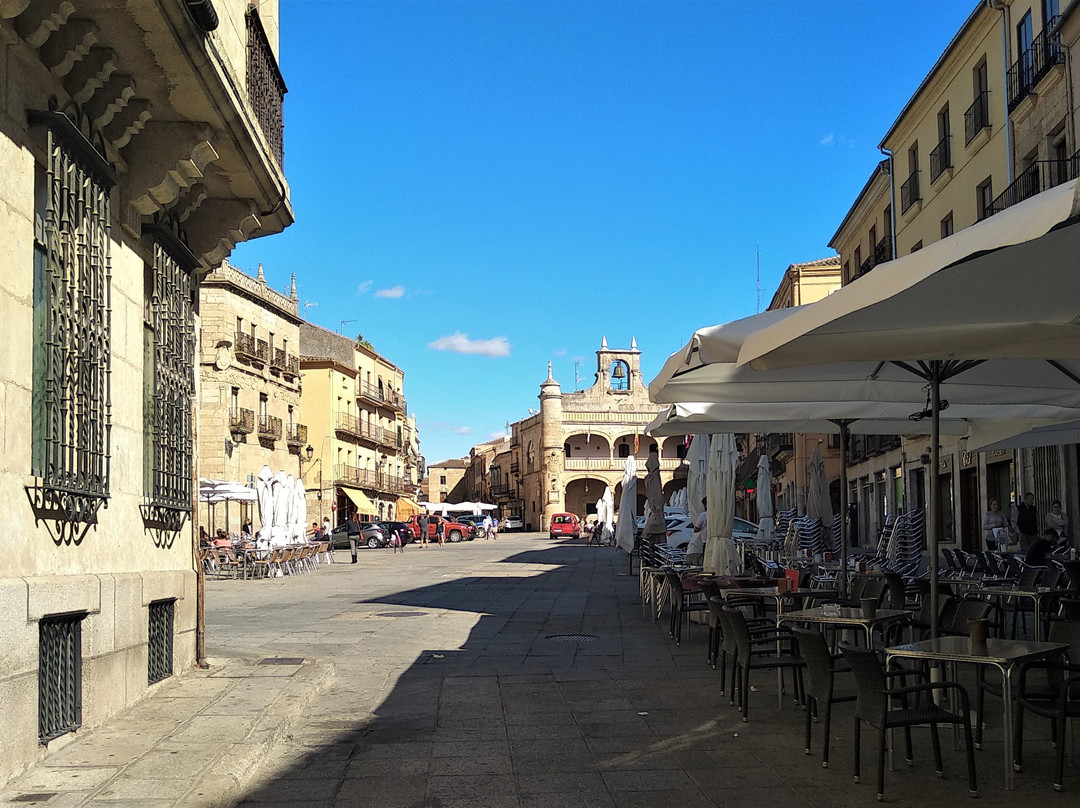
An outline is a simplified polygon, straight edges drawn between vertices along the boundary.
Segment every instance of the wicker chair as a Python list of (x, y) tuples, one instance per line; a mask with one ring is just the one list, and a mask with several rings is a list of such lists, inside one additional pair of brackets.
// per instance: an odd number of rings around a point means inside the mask
[[(1080, 665), (1060, 662), (1036, 661), (1025, 664), (1020, 670), (1015, 727), (1015, 766), (1018, 771), (1022, 769), (1023, 739), (1023, 724), (1025, 711), (1051, 720), (1057, 749), (1056, 774), (1053, 786), (1055, 791), (1063, 791), (1064, 759), (1067, 734), (1068, 719), (1080, 718)], [(1046, 684), (1029, 685), (1029, 674), (1044, 673)]]
[[(752, 632), (742, 612), (735, 608), (724, 607), (721, 613), (721, 627), (724, 637), (725, 651), (734, 648), (732, 692), (732, 700), (738, 693), (743, 722), (747, 722), (750, 685), (750, 670), (755, 669), (778, 669), (790, 668), (794, 671), (796, 701), (802, 702), (802, 669), (805, 663), (797, 653), (797, 646), (790, 631), (783, 628)], [(730, 645), (729, 638), (734, 641)]]
[[(942, 775), (943, 768), (938, 727), (941, 723), (964, 726), (967, 753), (969, 790), (973, 797), (978, 794), (967, 690), (957, 683), (933, 683), (891, 688), (887, 684), (887, 676), (876, 653), (869, 649), (844, 646), (842, 652), (850, 664), (855, 676), (857, 692), (854, 732), (854, 771), (855, 783), (860, 781), (860, 764), (861, 724), (865, 722), (879, 731), (877, 799), (883, 802), (886, 741), (886, 731), (895, 728), (905, 728), (909, 765), (912, 761), (910, 726), (929, 724), (937, 774)], [(936, 705), (930, 697), (934, 692), (943, 693), (953, 691), (960, 697), (961, 707), (958, 713), (950, 712)], [(908, 707), (908, 697), (927, 695), (926, 702), (913, 707)], [(901, 706), (895, 709), (889, 705), (892, 698), (901, 698)]]
[(689, 613), (694, 612), (700, 612), (709, 610), (708, 602), (701, 600), (690, 600), (688, 595), (697, 595), (697, 593), (686, 593), (678, 572), (670, 571), (666, 573), (665, 579), (671, 608), (670, 636), (675, 639), (676, 645), (681, 645), (681, 640), (683, 618), (684, 614), (689, 625)]
[(798, 644), (800, 656), (806, 661), (806, 674), (805, 693), (807, 697), (805, 731), (805, 754), (810, 756), (812, 743), (812, 719), (815, 713), (824, 712), (822, 767), (828, 768), (829, 760), (831, 716), (832, 704), (855, 701), (856, 694), (852, 686), (835, 689), (836, 673), (850, 672), (850, 666), (837, 663), (837, 658), (831, 654), (826, 640), (820, 632), (801, 629), (792, 629)]

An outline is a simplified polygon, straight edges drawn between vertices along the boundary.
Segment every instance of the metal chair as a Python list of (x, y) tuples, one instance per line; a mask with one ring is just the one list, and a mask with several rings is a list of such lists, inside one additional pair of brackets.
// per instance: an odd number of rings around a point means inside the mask
[[(1021, 667), (1016, 701), (1017, 709), (1015, 727), (1015, 769), (1022, 770), (1023, 736), (1023, 720), (1025, 711), (1052, 720), (1052, 736), (1056, 739), (1057, 755), (1056, 777), (1052, 786), (1055, 791), (1064, 791), (1064, 764), (1068, 719), (1080, 718), (1080, 664), (1045, 661), (1033, 661)], [(1046, 686), (1029, 688), (1028, 676), (1037, 672), (1045, 674)]]
[[(886, 742), (886, 731), (895, 728), (905, 728), (909, 764), (913, 762), (910, 738), (910, 727), (929, 723), (936, 768), (939, 777), (944, 774), (938, 725), (942, 724), (961, 725), (965, 731), (969, 784), (969, 791), (973, 797), (978, 794), (967, 690), (957, 683), (941, 682), (890, 688), (879, 658), (874, 650), (845, 646), (841, 650), (854, 671), (857, 692), (854, 733), (854, 782), (859, 782), (861, 773), (860, 764), (861, 724), (865, 722), (879, 731), (877, 799), (883, 802)], [(954, 713), (939, 706), (929, 697), (936, 693), (944, 694), (950, 692), (958, 694), (961, 704), (960, 712)], [(927, 695), (925, 702), (913, 707), (907, 706), (909, 697)], [(901, 706), (896, 709), (889, 702), (895, 698), (901, 699)]]
[(734, 650), (732, 696), (739, 695), (743, 722), (747, 722), (750, 686), (750, 670), (755, 669), (778, 669), (791, 668), (794, 672), (796, 701), (802, 702), (802, 669), (805, 663), (798, 655), (794, 636), (788, 629), (778, 628), (752, 633), (742, 612), (734, 608), (724, 607), (721, 613), (721, 623), (726, 649), (729, 635), (733, 640)]
[(695, 592), (688, 593), (683, 586), (682, 581), (678, 573), (673, 571), (668, 571), (665, 577), (671, 608), (670, 636), (675, 639), (676, 645), (681, 645), (682, 625), (684, 613), (686, 617), (687, 624), (689, 624), (689, 613), (706, 611), (710, 608), (705, 600), (690, 600), (690, 597), (699, 595)]

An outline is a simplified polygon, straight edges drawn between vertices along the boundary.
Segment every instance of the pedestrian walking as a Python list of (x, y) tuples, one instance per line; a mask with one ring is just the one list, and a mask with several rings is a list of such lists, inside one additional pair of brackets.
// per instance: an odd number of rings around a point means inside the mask
[(392, 530), (390, 538), (390, 544), (393, 550), (393, 553), (404, 552), (404, 543), (401, 537), (396, 530)]
[(437, 541), (440, 546), (445, 545), (445, 536), (444, 519), (437, 515), (434, 517), (436, 526), (435, 528)]
[(493, 540), (497, 539), (499, 528), (499, 519), (493, 519), (490, 531), (490, 535)]
[(486, 513), (482, 521), (482, 526), (484, 533), (485, 540), (489, 539), (491, 538), (493, 521), (491, 515)]
[(417, 525), (419, 529), (419, 535), (418, 539), (422, 547), (426, 547), (428, 544), (428, 536), (430, 516), (429, 514), (425, 512), (417, 517)]
[(583, 527), (583, 531), (586, 541), (586, 548), (592, 545), (594, 535), (595, 523), (586, 521)]
[(350, 512), (345, 525), (351, 552), (351, 563), (356, 564), (358, 560), (357, 555), (358, 544), (360, 539), (360, 528), (356, 518), (355, 512)]

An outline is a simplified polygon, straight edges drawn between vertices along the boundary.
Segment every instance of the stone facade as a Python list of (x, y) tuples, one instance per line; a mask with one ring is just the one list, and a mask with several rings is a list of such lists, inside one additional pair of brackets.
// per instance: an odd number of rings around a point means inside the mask
[[(528, 530), (547, 530), (553, 513), (572, 512), (582, 516), (595, 512), (595, 504), (609, 484), (618, 504), (625, 458), (634, 453), (642, 475), (650, 446), (657, 441), (644, 435), (644, 428), (657, 414), (661, 407), (649, 401), (646, 382), (641, 378), (640, 353), (634, 339), (629, 349), (609, 349), (605, 336), (597, 356), (597, 368), (594, 385), (584, 390), (564, 394), (551, 372), (540, 386), (540, 412), (511, 425), (510, 445), (493, 456), (489, 469), (489, 486), (495, 504), (500, 505), (500, 515), (521, 518)], [(665, 499), (685, 484), (685, 475), (678, 473), (685, 453), (682, 437), (668, 437), (658, 442)], [(639, 485), (637, 513), (643, 513), (644, 489)]]
[(0, 359), (0, 496), (5, 516), (0, 577), (0, 782), (142, 698), (160, 677), (192, 667), (197, 657), (197, 577), (191, 520), (198, 471), (191, 442), (198, 396), (195, 366), (199, 325), (193, 301), (198, 283), (241, 240), (278, 233), (293, 221), (280, 155), (282, 82), (277, 67), (277, 1), (266, 0), (255, 11), (246, 0), (215, 0), (217, 20), (198, 15), (180, 0), (119, 4), (110, 0), (2, 0), (0, 8), (0, 309), (6, 329)]
[(308, 492), (308, 508), (311, 518), (329, 516), (334, 524), (342, 523), (349, 512), (355, 510), (363, 520), (405, 518), (416, 509), (417, 484), (423, 468), (415, 417), (409, 414), (404, 393), (404, 371), (376, 352), (371, 345), (361, 339), (351, 339), (306, 322), (300, 325), (300, 363), (303, 386), (301, 403), (308, 426), (308, 440), (313, 449), (312, 461), (304, 463), (304, 479)]
[(427, 487), (428, 501), (433, 503), (446, 502), (455, 503), (469, 500), (469, 495), (466, 485), (466, 474), (471, 465), (471, 460), (466, 458), (441, 461), (428, 466)]
[[(295, 276), (289, 296), (268, 287), (261, 264), (255, 278), (224, 262), (206, 277), (200, 289), (200, 395), (198, 445), (201, 476), (251, 485), (264, 464), (292, 475), (300, 474), (299, 456), (309, 443), (307, 426), (302, 422), (300, 411), (299, 323)], [(201, 504), (200, 524), (238, 532), (244, 519), (251, 517), (256, 529), (260, 527), (257, 508)]]

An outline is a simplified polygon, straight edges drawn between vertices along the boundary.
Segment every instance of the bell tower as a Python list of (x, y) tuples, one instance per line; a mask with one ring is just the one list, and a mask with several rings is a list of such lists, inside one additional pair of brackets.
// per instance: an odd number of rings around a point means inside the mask
[(601, 348), (597, 352), (597, 386), (604, 395), (624, 395), (633, 396), (640, 395), (644, 389), (640, 368), (640, 353), (636, 344), (636, 337), (632, 338), (630, 349), (610, 349), (605, 335), (602, 340)]

